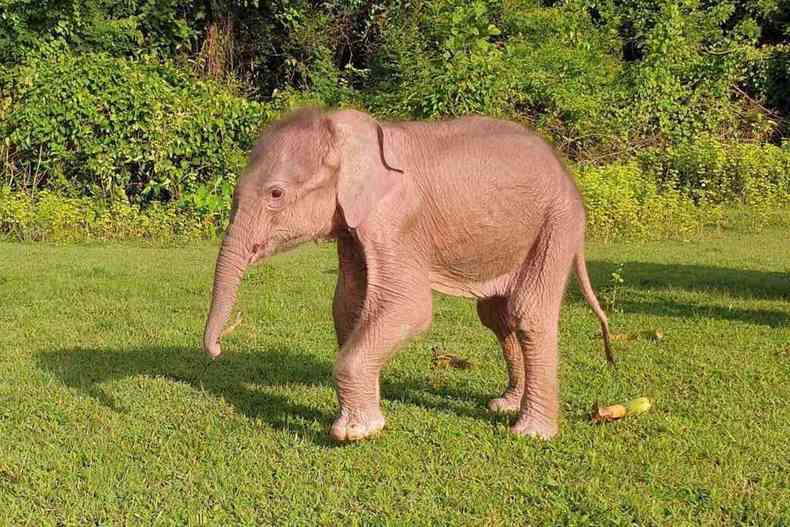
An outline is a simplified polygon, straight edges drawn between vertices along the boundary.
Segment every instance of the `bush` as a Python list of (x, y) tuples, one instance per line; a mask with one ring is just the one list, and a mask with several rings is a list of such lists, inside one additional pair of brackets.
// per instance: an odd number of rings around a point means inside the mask
[(195, 211), (172, 204), (151, 203), (146, 208), (118, 201), (106, 203), (94, 199), (66, 197), (46, 190), (41, 192), (33, 199), (29, 194), (13, 191), (7, 187), (0, 187), (0, 237), (16, 240), (56, 241), (141, 239), (162, 241), (185, 239), (190, 240), (212, 238), (217, 235), (217, 226), (213, 218), (200, 215)]
[(114, 196), (129, 196), (134, 201), (175, 200), (204, 186), (222, 196), (233, 182), (259, 129), (273, 114), (269, 106), (240, 98), (218, 84), (198, 80), (168, 64), (115, 58), (103, 53), (66, 54), (41, 56), (16, 69), (10, 89), (10, 108), (0, 128), (6, 140), (13, 166), (6, 168), (19, 175), (14, 183), (19, 188), (42, 184), (49, 188), (78, 195), (97, 196), (108, 199)]
[(510, 82), (502, 42), (501, 29), (496, 25), (498, 13), (497, 3), (484, 0), (469, 2), (458, 0), (444, 0), (420, 3), (415, 6), (407, 4), (392, 6), (382, 18), (381, 28), (383, 44), (373, 59), (370, 72), (375, 86), (369, 93), (368, 102), (378, 113), (401, 117), (434, 117), (446, 115), (459, 115), (472, 112), (500, 114), (507, 108)]
[(705, 226), (719, 226), (722, 222), (722, 209), (711, 204), (695, 205), (679, 192), (671, 188), (660, 190), (656, 181), (642, 171), (636, 162), (598, 167), (589, 165), (578, 166), (575, 171), (578, 184), (584, 199), (588, 215), (587, 230), (590, 237), (605, 240), (620, 238), (646, 238), (655, 237), (687, 239), (699, 235)]
[(92, 220), (78, 215), (114, 213), (138, 224), (139, 232), (178, 231), (170, 214), (182, 214), (203, 233), (204, 224), (220, 228), (227, 221), (232, 187), (260, 126), (298, 103), (361, 107), (383, 118), (438, 118), (479, 112), (516, 120), (537, 129), (578, 166), (579, 180), (590, 210), (590, 232), (596, 237), (688, 236), (708, 223), (722, 225), (721, 208), (742, 207), (755, 229), (781, 219), (790, 195), (788, 145), (779, 147), (790, 126), (787, 81), (790, 77), (790, 11), (781, 0), (606, 2), (587, 0), (433, 0), (233, 2), (78, 0), (62, 3), (4, 0), (0, 28), (0, 184), (33, 197), (5, 193), (6, 234), (64, 238), (72, 221), (77, 232), (99, 233)]
[(749, 208), (748, 218), (754, 229), (759, 229), (769, 224), (784, 223), (783, 217), (790, 205), (790, 143), (781, 147), (769, 144), (733, 143), (723, 142), (713, 137), (708, 136), (662, 151), (645, 152), (640, 159), (646, 172), (653, 174), (662, 189), (677, 189), (687, 201), (699, 204), (709, 203), (731, 207)]
[(549, 9), (533, 2), (520, 1), (509, 5), (503, 14), (502, 24), (505, 32), (510, 38), (506, 46), (508, 57), (508, 68), (513, 79), (510, 116), (518, 120), (525, 120), (533, 127), (545, 132), (558, 148), (577, 161), (614, 152), (621, 154), (628, 149), (627, 140), (632, 132), (623, 120), (624, 108), (628, 108), (628, 98), (623, 81), (624, 72), (619, 55), (619, 42), (612, 32), (601, 31), (596, 25), (589, 11), (578, 2), (565, 2)]
[[(760, 122), (772, 132), (776, 129), (780, 135), (787, 137), (790, 133), (790, 73), (790, 43), (767, 46), (753, 50), (747, 67), (748, 71), (745, 81), (746, 87), (755, 97), (759, 105), (752, 114), (752, 120)], [(790, 33), (790, 23), (787, 29)], [(790, 7), (787, 14), (790, 16)]]
[(645, 152), (642, 156), (642, 165), (655, 174), (662, 185), (677, 188), (698, 202), (703, 199), (715, 203), (736, 203), (749, 205), (767, 201), (787, 204), (790, 199), (790, 143), (782, 147), (769, 144), (733, 143), (723, 142), (714, 137), (704, 136), (692, 142), (684, 143), (662, 151)]
[(418, 4), (418, 8), (406, 4), (390, 8), (381, 26), (382, 44), (372, 60), (370, 74), (373, 85), (363, 96), (367, 105), (379, 114), (396, 117), (434, 118), (477, 113), (513, 118), (545, 131), (567, 151), (576, 151), (611, 138), (619, 128), (612, 123), (617, 77), (620, 70), (610, 37), (596, 30), (588, 13), (576, 6), (543, 7), (540, 2), (525, 0), (506, 3), (488, 0), (469, 2), (457, 0), (435, 0)]
[(142, 50), (158, 49), (170, 52), (187, 48), (195, 37), (196, 28), (189, 25), (186, 20), (199, 21), (206, 17), (200, 6), (179, 0), (158, 0), (154, 2), (143, 0), (74, 0), (67, 2), (19, 0), (2, 0), (3, 13), (0, 17), (0, 62), (15, 63), (23, 62), (26, 55), (48, 48), (63, 48), (84, 51), (103, 51), (119, 55), (133, 55)]
[(656, 2), (632, 2), (616, 8), (611, 4), (605, 12), (609, 22), (619, 25), (629, 59), (626, 63), (624, 82), (630, 93), (625, 124), (639, 136), (652, 137), (657, 141), (675, 143), (689, 140), (702, 132), (713, 132), (732, 137), (740, 132), (736, 119), (739, 109), (738, 101), (732, 97), (731, 88), (744, 76), (744, 65), (750, 48), (756, 41), (757, 29), (752, 19), (735, 20), (735, 6), (730, 2), (705, 4), (690, 0), (661, 0)]

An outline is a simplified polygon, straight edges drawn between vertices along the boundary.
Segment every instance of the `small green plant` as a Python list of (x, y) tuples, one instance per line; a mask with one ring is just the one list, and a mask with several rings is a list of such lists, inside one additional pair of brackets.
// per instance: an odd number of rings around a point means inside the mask
[(602, 293), (605, 309), (612, 312), (621, 312), (621, 310), (618, 306), (618, 302), (622, 295), (622, 290), (625, 283), (624, 274), (624, 263), (618, 263), (614, 271), (610, 273), (609, 283)]

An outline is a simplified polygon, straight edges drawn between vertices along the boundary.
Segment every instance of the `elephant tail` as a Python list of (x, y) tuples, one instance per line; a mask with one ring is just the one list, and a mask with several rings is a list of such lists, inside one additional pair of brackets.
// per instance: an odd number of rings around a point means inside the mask
[(590, 282), (587, 269), (583, 248), (575, 255), (575, 269), (578, 282), (583, 296), (594, 312), (600, 322), (605, 354), (607, 360), (610, 365), (614, 366), (615, 362), (610, 343), (608, 320), (606, 315), (600, 305)]

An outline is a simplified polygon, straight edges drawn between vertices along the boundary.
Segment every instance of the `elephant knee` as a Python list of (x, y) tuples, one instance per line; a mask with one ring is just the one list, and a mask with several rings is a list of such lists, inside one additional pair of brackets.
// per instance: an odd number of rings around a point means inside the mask
[(413, 314), (413, 319), (410, 325), (413, 329), (411, 336), (415, 336), (423, 333), (429, 330), (432, 324), (432, 304), (430, 300), (427, 302), (421, 303), (415, 310)]
[(353, 353), (341, 351), (337, 357), (333, 372), (333, 376), (338, 387), (345, 387), (353, 384), (362, 376), (363, 372), (364, 362), (360, 353)]

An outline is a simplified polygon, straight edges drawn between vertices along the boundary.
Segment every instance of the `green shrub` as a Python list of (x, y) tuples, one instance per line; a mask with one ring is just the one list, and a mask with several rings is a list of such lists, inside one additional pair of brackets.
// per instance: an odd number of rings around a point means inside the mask
[(182, 239), (202, 239), (216, 237), (219, 228), (213, 217), (201, 215), (196, 211), (172, 204), (152, 203), (145, 207), (130, 204), (122, 201), (104, 202), (95, 199), (67, 197), (46, 190), (41, 192), (33, 199), (29, 194), (13, 191), (7, 187), (0, 187), (0, 237), (17, 240), (56, 241), (142, 239), (162, 241)]
[[(790, 193), (790, 145), (778, 146), (788, 132), (789, 10), (780, 0), (609, 2), (586, 0), (431, 0), (239, 2), (77, 0), (65, 3), (0, 0), (0, 186), (5, 186), (3, 232), (10, 236), (35, 238), (171, 236), (174, 232), (210, 233), (226, 224), (233, 186), (259, 128), (283, 111), (304, 103), (361, 107), (383, 118), (430, 118), (481, 113), (517, 120), (536, 129), (578, 165), (578, 176), (589, 210), (593, 237), (691, 236), (706, 224), (725, 225), (723, 209), (736, 209), (755, 228), (785, 219)], [(126, 227), (111, 220), (123, 217)]]
[(44, 49), (76, 49), (82, 51), (104, 51), (115, 54), (131, 55), (143, 50), (159, 49), (173, 51), (187, 47), (195, 37), (196, 27), (190, 26), (188, 19), (199, 23), (205, 16), (200, 6), (180, 0), (158, 0), (154, 2), (146, 0), (73, 0), (66, 2), (19, 0), (3, 0), (0, 21), (0, 62), (21, 63), (27, 54)]
[(536, 1), (501, 2), (492, 0), (434, 0), (413, 5), (395, 3), (381, 19), (382, 44), (372, 59), (370, 74), (373, 86), (362, 95), (366, 104), (379, 114), (397, 117), (431, 118), (477, 113), (515, 118), (547, 131), (554, 138), (564, 138), (573, 143), (582, 138), (586, 143), (600, 135), (610, 136), (613, 127), (609, 121), (611, 104), (606, 102), (618, 70), (616, 57), (612, 54), (610, 38), (596, 31), (586, 11), (563, 6), (547, 8)]
[(782, 147), (769, 144), (734, 143), (721, 141), (715, 137), (703, 136), (694, 141), (681, 144), (669, 149), (642, 153), (642, 165), (655, 174), (662, 185), (677, 188), (697, 201), (704, 199), (716, 203), (739, 203), (749, 205), (766, 201), (787, 202), (790, 197), (790, 143)]
[(581, 165), (574, 172), (587, 209), (587, 229), (590, 237), (605, 240), (628, 237), (639, 238), (689, 238), (699, 235), (703, 228), (710, 225), (719, 226), (722, 222), (722, 208), (707, 203), (696, 205), (673, 188), (665, 188), (660, 191), (656, 182), (641, 170), (637, 163), (601, 166)]
[(101, 53), (43, 55), (16, 69), (10, 91), (11, 106), (0, 128), (11, 149), (15, 172), (27, 176), (16, 182), (16, 186), (31, 187), (35, 178), (41, 178), (45, 186), (59, 191), (105, 198), (127, 195), (135, 201), (176, 200), (205, 184), (213, 190), (222, 189), (233, 182), (259, 129), (273, 114), (268, 106), (243, 99), (217, 84), (198, 80), (171, 65), (143, 61), (137, 62)]
[(371, 75), (373, 87), (367, 94), (366, 104), (382, 115), (402, 117), (432, 117), (479, 112), (494, 114), (501, 113), (506, 105), (509, 80), (506, 69), (505, 55), (501, 45), (501, 30), (496, 26), (497, 2), (482, 0), (467, 2), (460, 0), (440, 0), (413, 4), (396, 3), (387, 9), (379, 24), (383, 42), (371, 63)]
[(631, 132), (622, 118), (629, 101), (623, 83), (623, 67), (620, 61), (618, 42), (611, 32), (601, 31), (595, 24), (588, 11), (578, 2), (565, 2), (551, 8), (536, 6), (536, 2), (521, 1), (507, 4), (502, 17), (503, 31), (510, 37), (505, 47), (507, 55), (507, 68), (512, 79), (512, 86), (510, 116), (518, 120), (526, 121), (533, 127), (545, 132), (556, 146), (572, 158), (579, 161), (614, 151), (620, 153), (627, 149), (626, 141)]
[(751, 17), (739, 17), (732, 3), (704, 6), (695, 1), (615, 4), (574, 0), (547, 3), (535, 0), (494, 1), (429, 0), (415, 3), (392, 3), (379, 26), (382, 42), (370, 65), (371, 88), (360, 92), (365, 104), (381, 115), (428, 118), (475, 113), (504, 116), (527, 122), (550, 137), (563, 151), (576, 161), (628, 156), (642, 145), (662, 145), (688, 141), (702, 133), (715, 133), (727, 138), (764, 137), (765, 129), (743, 125), (745, 113), (754, 110), (744, 98), (733, 97), (733, 88), (745, 76), (747, 59), (758, 32)]
[[(790, 41), (788, 43), (762, 47), (752, 51), (748, 65), (748, 72), (745, 83), (749, 91), (753, 93), (759, 103), (771, 109), (766, 118), (764, 108), (758, 108), (752, 114), (752, 119), (760, 122), (771, 132), (778, 128), (778, 132), (786, 137), (790, 134), (790, 72)], [(788, 7), (788, 15), (790, 18), (790, 7)], [(790, 23), (787, 30), (790, 32)]]
[(686, 199), (696, 203), (711, 203), (731, 207), (747, 207), (750, 211), (749, 217), (754, 229), (759, 229), (769, 224), (782, 223), (784, 213), (790, 205), (790, 143), (781, 147), (769, 144), (734, 143), (721, 141), (713, 137), (703, 136), (695, 141), (682, 144), (665, 150), (645, 152), (641, 157), (641, 162), (646, 172), (652, 173), (662, 188), (677, 189)]

